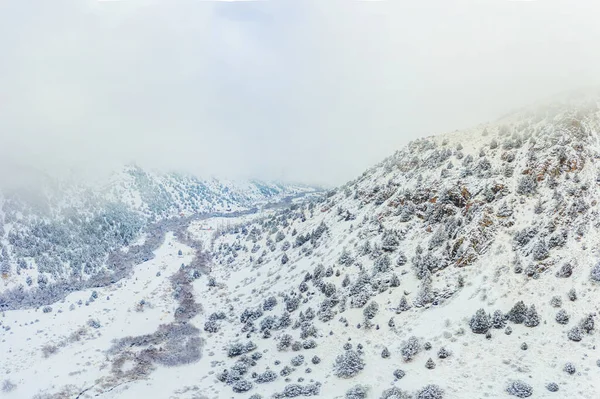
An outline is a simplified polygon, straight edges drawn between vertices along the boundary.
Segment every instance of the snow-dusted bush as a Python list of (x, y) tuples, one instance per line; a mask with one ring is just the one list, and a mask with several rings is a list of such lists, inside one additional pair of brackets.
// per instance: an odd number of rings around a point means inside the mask
[(406, 298), (406, 296), (402, 296), (400, 300), (399, 306), (397, 307), (396, 312), (396, 313), (400, 313), (404, 311), (406, 311), (410, 309), (410, 306)]
[(299, 295), (294, 295), (292, 296), (286, 296), (284, 299), (285, 306), (287, 311), (291, 313), (298, 309), (301, 299)]
[(262, 307), (264, 311), (269, 311), (273, 309), (277, 304), (277, 300), (275, 296), (270, 296), (264, 300), (263, 305)]
[(253, 386), (251, 382), (244, 380), (240, 380), (234, 383), (233, 383), (232, 387), (233, 391), (237, 393), (241, 393), (249, 391), (252, 387)]
[(267, 370), (263, 373), (258, 375), (255, 380), (256, 383), (266, 383), (274, 381), (277, 377), (277, 373), (271, 370)]
[(516, 192), (521, 195), (531, 195), (536, 193), (537, 189), (537, 182), (534, 176), (530, 174), (525, 175), (519, 180)]
[(240, 317), (240, 321), (241, 323), (245, 323), (248, 321), (254, 321), (261, 317), (263, 315), (263, 311), (259, 308), (252, 309), (246, 308), (243, 312)]
[(434, 369), (436, 365), (432, 358), (429, 358), (425, 364), (425, 367), (428, 369)]
[(384, 347), (383, 351), (382, 349), (381, 357), (385, 359), (386, 359), (390, 357), (390, 353), (387, 347)]
[(318, 396), (320, 389), (320, 383), (313, 384), (306, 385), (294, 384), (290, 384), (285, 387), (282, 393), (278, 393), (273, 396), (273, 398), (278, 399), (289, 398), (293, 398), (301, 396)]
[(304, 357), (303, 355), (299, 355), (294, 357), (291, 359), (291, 364), (296, 367), (297, 367), (301, 366), (304, 362)]
[(591, 280), (596, 282), (600, 282), (600, 262), (598, 262), (592, 269), (590, 274), (590, 278)]
[(13, 382), (7, 379), (2, 382), (1, 392), (8, 393), (12, 391), (16, 388), (16, 384), (12, 383)]
[(321, 361), (321, 359), (316, 355), (311, 359), (311, 363), (315, 365), (319, 364)]
[(365, 366), (364, 362), (360, 355), (354, 350), (347, 350), (336, 358), (333, 368), (334, 373), (337, 377), (342, 378), (350, 378), (355, 376), (363, 370)]
[(559, 388), (558, 384), (551, 382), (546, 385), (547, 390), (551, 392), (556, 392), (560, 389)]
[(416, 395), (416, 399), (444, 399), (444, 392), (438, 385), (430, 384), (417, 391)]
[(345, 395), (345, 399), (366, 399), (368, 391), (367, 387), (360, 385), (356, 385), (348, 390)]
[(572, 288), (567, 294), (569, 300), (573, 301), (577, 300), (577, 296), (576, 292), (574, 288)]
[(489, 314), (486, 313), (484, 309), (479, 309), (476, 313), (471, 319), (469, 325), (473, 333), (480, 334), (485, 334), (489, 329), (491, 325), (491, 320)]
[(375, 301), (371, 301), (363, 310), (363, 314), (365, 318), (370, 320), (373, 319), (376, 315), (379, 309), (379, 305)]
[(381, 397), (380, 395), (380, 399), (411, 399), (411, 395), (408, 393), (396, 387), (392, 387), (383, 391)]
[(550, 305), (556, 308), (560, 308), (562, 305), (562, 300), (560, 296), (554, 296), (551, 298)]
[(374, 271), (373, 269), (374, 274), (379, 273), (384, 273), (390, 270), (391, 265), (391, 261), (388, 255), (385, 254), (380, 256), (375, 260), (374, 265)]
[(576, 326), (574, 327), (568, 331), (567, 336), (569, 340), (576, 342), (578, 342), (582, 340), (582, 336), (580, 328)]
[(512, 322), (516, 324), (521, 324), (525, 321), (527, 310), (527, 308), (523, 302), (524, 301), (518, 301), (509, 312), (508, 315), (508, 319)]
[(399, 369), (395, 369), (393, 373), (394, 377), (399, 380), (400, 379), (402, 379), (406, 374), (403, 370)]
[(243, 343), (237, 342), (230, 345), (227, 350), (227, 353), (229, 357), (235, 357), (249, 352), (255, 350), (257, 346), (251, 341), (247, 341), (249, 342)]
[(593, 315), (590, 314), (583, 319), (581, 321), (579, 325), (580, 329), (584, 332), (588, 334), (590, 334), (593, 332), (595, 324), (594, 322)]
[(439, 349), (437, 354), (438, 356), (438, 358), (443, 359), (447, 358), (451, 356), (451, 351), (448, 350), (444, 347), (443, 347)]
[(562, 370), (571, 375), (575, 373), (576, 371), (576, 369), (573, 363), (569, 362), (567, 362)]
[(215, 333), (218, 332), (219, 328), (219, 326), (217, 322), (210, 320), (208, 320), (204, 325), (204, 331), (211, 333)]
[(408, 362), (414, 358), (421, 350), (421, 346), (419, 341), (414, 335), (402, 344), (401, 350), (401, 354), (404, 360)]
[(506, 392), (511, 395), (521, 398), (530, 397), (533, 392), (533, 388), (528, 384), (520, 380), (516, 380), (509, 383), (508, 388), (507, 386)]
[(496, 329), (500, 329), (505, 327), (506, 323), (506, 318), (504, 314), (499, 310), (495, 310), (492, 316), (491, 322), (491, 326)]
[(569, 263), (564, 263), (556, 274), (557, 277), (562, 278), (567, 278), (571, 276), (573, 271), (573, 266)]
[(535, 327), (539, 325), (540, 319), (534, 305), (531, 305), (527, 310), (526, 314), (525, 315), (524, 325), (528, 327)]
[(539, 261), (546, 259), (549, 255), (549, 252), (545, 242), (543, 239), (539, 239), (541, 240), (537, 241), (533, 248), (532, 252), (534, 260)]
[(569, 320), (569, 317), (567, 313), (564, 309), (560, 309), (557, 313), (555, 317), (555, 320), (560, 324), (567, 324)]

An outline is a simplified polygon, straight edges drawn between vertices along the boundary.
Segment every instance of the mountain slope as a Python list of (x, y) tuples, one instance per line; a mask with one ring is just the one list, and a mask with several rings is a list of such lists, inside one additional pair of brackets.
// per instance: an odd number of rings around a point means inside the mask
[[(234, 378), (229, 377), (241, 363), (235, 356), (218, 367), (222, 382), (217, 397), (223, 397), (243, 386), (266, 397), (284, 391), (301, 377), (309, 391), (311, 379), (320, 382), (319, 390), (322, 397), (338, 397), (358, 383), (368, 388), (370, 397), (392, 397), (383, 391), (394, 386), (420, 398), (436, 397), (433, 389), (417, 394), (427, 384), (439, 385), (447, 398), (508, 397), (510, 392), (525, 395), (528, 389), (524, 384), (509, 388), (512, 379), (529, 384), (537, 397), (555, 397), (553, 381), (567, 397), (594, 397), (599, 390), (595, 349), (598, 334), (593, 328), (600, 275), (594, 268), (598, 261), (597, 236), (600, 114), (596, 97), (587, 97), (520, 111), (496, 122), (471, 129), (416, 141), (346, 185), (328, 194), (325, 198), (231, 230), (214, 240), (213, 295), (205, 297), (205, 321), (211, 331), (206, 345), (217, 353), (228, 342), (252, 340), (258, 348), (250, 353), (266, 351), (256, 367)], [(233, 301), (249, 303), (247, 310), (230, 305), (226, 320), (211, 324), (210, 315)], [(273, 369), (278, 377), (272, 384), (262, 385), (251, 373)], [(279, 374), (299, 354), (305, 356), (288, 378)], [(559, 301), (569, 317), (567, 325), (556, 322)], [(568, 360), (576, 366), (575, 376), (562, 370)], [(266, 305), (272, 295), (278, 302), (272, 310)], [(310, 362), (315, 354), (322, 358), (318, 366)], [(579, 298), (572, 301), (572, 288)], [(335, 368), (345, 361), (347, 368)], [(347, 340), (352, 349), (342, 347)]]
[[(11, 299), (4, 295), (0, 308), (11, 308), (21, 306), (16, 302), (39, 303), (50, 302), (61, 295), (56, 289), (76, 290), (80, 287), (106, 284), (125, 275), (132, 265), (148, 259), (160, 243), (164, 234), (155, 234), (157, 227), (171, 219), (205, 217), (220, 213), (250, 212), (258, 207), (313, 193), (317, 190), (308, 186), (253, 181), (236, 183), (214, 179), (204, 180), (182, 174), (158, 174), (131, 166), (116, 174), (104, 185), (76, 183), (45, 177), (35, 190), (25, 185), (18, 186), (12, 185), (0, 195), (1, 210), (0, 215), (0, 269), (4, 289), (11, 289)], [(43, 289), (35, 294), (36, 299), (24, 298), (31, 289)]]
[[(6, 311), (0, 327), (0, 351), (7, 354), (7, 397), (55, 398), (284, 398), (289, 397), (446, 399), (532, 397), (595, 398), (600, 390), (597, 318), (600, 277), (597, 246), (600, 155), (600, 111), (598, 97), (591, 96), (519, 111), (495, 122), (471, 129), (417, 140), (347, 184), (318, 198), (257, 214), (216, 214), (202, 220), (183, 218), (148, 225), (145, 241), (154, 241), (156, 249), (118, 282), (98, 287), (82, 287), (48, 308)], [(152, 212), (153, 207), (127, 205), (136, 214)], [(148, 255), (131, 244), (125, 253)]]

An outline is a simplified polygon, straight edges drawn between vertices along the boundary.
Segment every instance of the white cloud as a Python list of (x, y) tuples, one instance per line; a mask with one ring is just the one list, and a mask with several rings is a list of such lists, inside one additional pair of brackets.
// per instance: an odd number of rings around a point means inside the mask
[(506, 111), (560, 91), (598, 83), (600, 29), (594, 19), (598, 6), (592, 2), (579, 2), (577, 8), (566, 2), (437, 1), (433, 2), (278, 1), (234, 3), (146, 0), (104, 3), (67, 0), (51, 2), (5, 2), (0, 7), (0, 48), (4, 53), (0, 71), (0, 156), (48, 170), (57, 166), (105, 168), (132, 160), (162, 168), (184, 169), (207, 175), (254, 176), (341, 184), (416, 137), (464, 127), (500, 116)]

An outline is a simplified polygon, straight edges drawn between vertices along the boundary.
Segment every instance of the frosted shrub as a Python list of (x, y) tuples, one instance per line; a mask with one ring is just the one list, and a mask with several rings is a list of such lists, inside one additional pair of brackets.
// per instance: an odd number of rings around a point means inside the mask
[(277, 373), (276, 373), (271, 370), (267, 370), (263, 373), (258, 375), (256, 379), (256, 383), (266, 383), (274, 381), (277, 377)]
[(527, 308), (523, 302), (524, 301), (518, 301), (509, 312), (508, 315), (508, 319), (512, 322), (516, 324), (522, 324), (525, 320), (526, 316)]
[(590, 279), (595, 282), (600, 282), (600, 262), (598, 262), (592, 269), (590, 275)]
[(228, 356), (231, 357), (235, 357), (249, 352), (256, 349), (257, 346), (251, 341), (246, 342), (248, 343), (234, 343), (230, 345), (227, 351)]
[(523, 398), (530, 397), (533, 392), (533, 388), (529, 385), (522, 381), (518, 380), (510, 382), (506, 390), (508, 394), (515, 396), (519, 398)]
[(560, 309), (557, 313), (555, 317), (555, 320), (560, 324), (567, 324), (569, 320), (569, 317), (567, 313), (564, 309)]
[(567, 336), (569, 340), (576, 342), (578, 342), (582, 340), (582, 336), (581, 331), (579, 328), (580, 327), (573, 327), (572, 329), (568, 331)]
[(582, 331), (588, 334), (592, 333), (594, 329), (594, 320), (592, 315), (588, 315), (580, 322), (580, 326), (579, 326)]
[(537, 181), (533, 175), (525, 175), (519, 180), (516, 192), (521, 195), (525, 195), (529, 196), (537, 192)]
[(348, 390), (345, 395), (345, 399), (366, 399), (367, 397), (368, 389), (364, 386), (360, 385), (356, 385)]
[(401, 379), (407, 374), (402, 370), (400, 369), (396, 369), (393, 373), (394, 377), (399, 380), (400, 379)]
[(551, 392), (556, 392), (560, 389), (559, 388), (558, 384), (551, 382), (553, 383), (548, 383), (546, 386), (547, 390)]
[(439, 386), (431, 384), (426, 386), (419, 390), (416, 394), (416, 399), (443, 399), (444, 397), (444, 392)]
[(408, 362), (414, 358), (421, 350), (421, 346), (418, 340), (415, 336), (411, 336), (408, 340), (404, 342), (401, 348), (401, 354), (404, 360)]
[(355, 376), (361, 372), (364, 368), (365, 364), (360, 355), (356, 351), (352, 350), (347, 350), (336, 358), (333, 369), (335, 375), (340, 378), (351, 378)]
[(493, 314), (491, 322), (492, 327), (496, 329), (500, 329), (505, 327), (506, 323), (506, 319), (504, 314), (500, 310), (496, 310)]
[(396, 387), (392, 387), (383, 391), (382, 396), (381, 394), (380, 399), (411, 399), (411, 395), (409, 393), (405, 392), (400, 389)]
[(437, 355), (438, 355), (438, 358), (443, 359), (447, 358), (451, 356), (451, 352), (445, 348), (443, 347), (441, 348), (440, 348)]
[(428, 369), (434, 369), (436, 365), (432, 358), (429, 358), (424, 366)]
[(535, 327), (539, 325), (540, 319), (534, 305), (531, 305), (527, 310), (526, 314), (525, 315), (524, 325), (528, 327)]
[(277, 300), (275, 296), (269, 296), (263, 303), (263, 310), (265, 311), (269, 311), (273, 309), (277, 304)]
[(575, 374), (576, 370), (575, 366), (571, 363), (569, 362), (567, 363), (566, 363), (563, 369), (565, 372), (571, 375)]
[(244, 380), (240, 380), (236, 382), (232, 385), (233, 392), (240, 393), (246, 392), (252, 388), (252, 383), (248, 381)]
[(363, 310), (363, 314), (366, 319), (373, 319), (376, 315), (379, 309), (379, 305), (375, 301), (371, 301)]
[(473, 333), (480, 334), (485, 334), (489, 330), (491, 323), (490, 317), (485, 311), (484, 309), (479, 309), (476, 313), (472, 318), (469, 324), (471, 329)]

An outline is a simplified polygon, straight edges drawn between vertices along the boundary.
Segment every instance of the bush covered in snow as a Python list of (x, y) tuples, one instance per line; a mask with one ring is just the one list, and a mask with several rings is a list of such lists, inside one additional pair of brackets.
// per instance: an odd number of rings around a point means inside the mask
[(416, 399), (444, 399), (444, 392), (438, 385), (430, 384), (417, 391), (416, 395)]
[(350, 378), (355, 376), (363, 370), (365, 366), (365, 363), (360, 355), (356, 351), (352, 350), (347, 350), (336, 358), (333, 368), (334, 373), (337, 377), (342, 378)]
[(401, 349), (401, 354), (404, 360), (408, 362), (414, 358), (421, 350), (421, 345), (418, 339), (414, 335), (402, 344)]
[(519, 398), (523, 398), (530, 397), (533, 392), (533, 388), (528, 384), (520, 380), (516, 380), (509, 383), (508, 388), (507, 386), (506, 392), (511, 395), (515, 396)]

